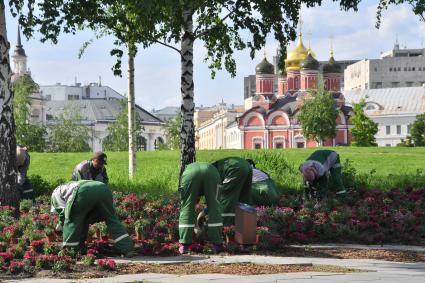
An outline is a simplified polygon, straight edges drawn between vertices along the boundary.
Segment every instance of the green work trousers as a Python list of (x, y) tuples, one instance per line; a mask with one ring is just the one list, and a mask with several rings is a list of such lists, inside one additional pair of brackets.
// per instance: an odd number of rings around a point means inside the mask
[(193, 235), (195, 223), (195, 206), (201, 195), (205, 196), (208, 212), (207, 234), (210, 241), (216, 244), (222, 244), (222, 229), (223, 225), (222, 221), (221, 210), (219, 202), (220, 192), (220, 177), (215, 167), (207, 163), (201, 162), (196, 162), (187, 166), (182, 175), (180, 191), (181, 197), (181, 203), (179, 221), (179, 233), (180, 243), (185, 244), (191, 244), (193, 240)]
[(253, 183), (252, 185), (252, 189), (251, 193), (252, 195), (253, 203), (257, 205), (264, 205), (268, 206), (272, 205), (276, 205), (280, 199), (281, 193), (273, 180), (269, 178), (265, 180)]
[(238, 157), (230, 157), (214, 162), (213, 165), (218, 169), (222, 182), (222, 190), (220, 203), (222, 208), (223, 224), (226, 226), (234, 225), (235, 217), (235, 207), (239, 202), (251, 205), (252, 203), (251, 189), (252, 183), (252, 168), (246, 160)]
[(65, 217), (63, 235), (63, 246), (76, 247), (82, 245), (86, 238), (89, 224), (101, 221), (105, 221), (107, 226), (108, 231), (111, 235), (116, 249), (122, 254), (126, 254), (132, 251), (134, 245), (125, 228), (119, 220), (115, 213), (112, 196), (112, 193), (104, 183), (96, 181), (81, 183), (81, 185), (73, 194), (68, 201), (65, 208)]

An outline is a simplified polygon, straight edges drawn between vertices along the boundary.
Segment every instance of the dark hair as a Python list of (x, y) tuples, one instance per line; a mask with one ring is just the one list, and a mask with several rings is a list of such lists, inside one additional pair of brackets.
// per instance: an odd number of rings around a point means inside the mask
[(252, 159), (246, 159), (247, 162), (254, 168), (256, 168), (255, 163)]

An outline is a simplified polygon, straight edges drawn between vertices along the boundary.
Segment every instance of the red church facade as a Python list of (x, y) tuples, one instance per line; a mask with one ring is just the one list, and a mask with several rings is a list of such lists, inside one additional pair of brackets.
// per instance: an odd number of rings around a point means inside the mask
[(347, 145), (351, 143), (351, 137), (349, 131), (349, 117), (353, 114), (351, 107), (345, 105), (344, 96), (340, 93), (341, 71), (340, 66), (336, 64), (332, 54), (328, 63), (323, 68), (323, 73), (319, 74), (319, 63), (312, 55), (310, 51), (303, 46), (301, 34), (297, 46), (293, 52), (289, 53), (285, 61), (286, 69), (280, 73), (278, 80), (278, 95), (274, 91), (274, 66), (265, 59), (256, 67), (256, 95), (246, 99), (245, 104), (246, 111), (239, 117), (238, 121), (242, 139), (242, 149), (263, 149), (298, 148), (317, 147), (318, 143), (313, 140), (308, 140), (303, 136), (301, 126), (297, 123), (297, 118), (302, 101), (302, 97), (306, 95), (306, 90), (317, 88), (320, 74), (323, 78), (324, 88), (332, 93), (338, 113), (335, 138), (323, 140), (323, 146)]

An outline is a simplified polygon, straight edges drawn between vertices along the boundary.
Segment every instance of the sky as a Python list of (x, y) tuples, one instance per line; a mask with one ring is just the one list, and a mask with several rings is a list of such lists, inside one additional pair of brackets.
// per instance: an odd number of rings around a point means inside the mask
[[(303, 35), (305, 46), (309, 43), (318, 60), (328, 60), (331, 37), (336, 60), (369, 59), (378, 58), (380, 53), (391, 49), (397, 38), (402, 48), (425, 48), (425, 23), (419, 21), (419, 17), (414, 15), (409, 6), (396, 6), (384, 12), (381, 26), (379, 30), (375, 28), (377, 1), (363, 1), (357, 12), (352, 11), (346, 12), (340, 10), (338, 3), (327, 0), (321, 7), (311, 8), (302, 8), (301, 13), (303, 21)], [(78, 52), (83, 43), (94, 38), (93, 32), (86, 30), (73, 35), (62, 35), (57, 45), (50, 43), (41, 43), (37, 34), (27, 41), (23, 36), (23, 45), (28, 58), (28, 66), (35, 81), (40, 85), (50, 85), (58, 83), (72, 86), (75, 81), (85, 84), (92, 82), (100, 82), (123, 94), (127, 93), (126, 58), (123, 58), (123, 77), (116, 77), (111, 70), (115, 60), (109, 53), (113, 46), (113, 37), (95, 40), (87, 49), (82, 58), (78, 60)], [(140, 48), (135, 61), (135, 79), (136, 103), (147, 110), (158, 109), (168, 106), (180, 106), (180, 61), (178, 53), (168, 48), (158, 45), (154, 45), (146, 49)], [(204, 61), (206, 50), (198, 40), (194, 47), (194, 65), (195, 105), (200, 106), (214, 105), (223, 100), (229, 104), (243, 105), (243, 78), (255, 72), (255, 67), (261, 60), (264, 55), (263, 51), (259, 51), (254, 59), (250, 58), (248, 50), (234, 52), (237, 66), (237, 75), (233, 78), (224, 70), (217, 72), (215, 79), (211, 79), (210, 71)], [(17, 21), (9, 14), (7, 18), (7, 30), (12, 54), (16, 44), (17, 34)], [(277, 42), (271, 34), (265, 47), (268, 60), (272, 63), (272, 57), (276, 52)], [(295, 42), (289, 46), (289, 51), (295, 47)]]

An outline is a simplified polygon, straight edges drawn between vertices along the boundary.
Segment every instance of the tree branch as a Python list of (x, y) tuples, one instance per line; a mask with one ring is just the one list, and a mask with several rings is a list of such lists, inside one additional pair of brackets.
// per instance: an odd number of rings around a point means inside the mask
[[(199, 25), (196, 30), (195, 30), (193, 34), (193, 38), (196, 39), (205, 34), (209, 32), (217, 27), (217, 25), (214, 26), (210, 28), (205, 30), (202, 32), (198, 34), (195, 33), (197, 33), (197, 29), (201, 26)], [(226, 6), (226, 9), (230, 12), (220, 20), (219, 23), (222, 23), (229, 17), (238, 10), (235, 4), (235, 8), (233, 10), (229, 10)]]
[[(425, 16), (422, 12), (421, 14), (417, 14), (424, 23), (425, 23)], [(413, 10), (413, 12), (415, 12), (416, 6), (411, 2), (408, 3), (411, 5), (411, 6)]]
[(181, 51), (180, 50), (176, 48), (171, 45), (168, 44), (164, 42), (162, 42), (158, 40), (154, 40), (154, 42), (164, 46), (170, 48), (174, 50), (181, 55)]

